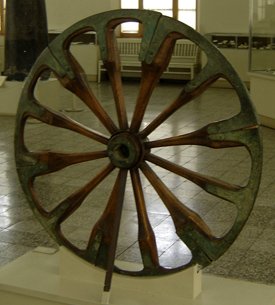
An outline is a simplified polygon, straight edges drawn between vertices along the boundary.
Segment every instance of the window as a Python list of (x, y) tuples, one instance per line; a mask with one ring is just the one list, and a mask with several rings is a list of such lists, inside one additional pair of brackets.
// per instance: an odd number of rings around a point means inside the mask
[(180, 21), (185, 23), (195, 29), (196, 29), (196, 11), (197, 5), (196, 0), (178, 0), (178, 7), (177, 12), (178, 14), (177, 19)]
[(3, 34), (4, 33), (5, 21), (5, 16), (6, 4), (6, 0), (0, 0), (0, 34)]
[[(197, 0), (167, 0), (163, 1), (157, 0), (121, 0), (121, 9), (147, 9), (157, 11), (167, 16), (172, 17), (190, 26), (196, 30), (196, 18)], [(136, 35), (140, 34), (140, 28), (138, 23), (134, 22), (128, 22), (121, 25), (121, 31), (122, 35)]]

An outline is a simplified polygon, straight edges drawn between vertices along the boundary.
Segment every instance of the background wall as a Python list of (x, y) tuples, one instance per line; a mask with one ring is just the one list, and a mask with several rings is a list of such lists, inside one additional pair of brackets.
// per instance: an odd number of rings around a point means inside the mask
[(206, 33), (216, 32), (235, 33), (248, 33), (249, 29), (249, 0), (199, 0), (200, 12), (199, 18), (200, 32), (205, 34)]
[(101, 0), (97, 1), (93, 0), (81, 0), (77, 1), (73, 0), (46, 0), (46, 4), (48, 20), (48, 26), (49, 30), (63, 30), (65, 29), (74, 23), (84, 18), (97, 13), (113, 9), (119, 8), (120, 0)]
[[(230, 33), (234, 32), (241, 33), (248, 33), (249, 17), (249, 0), (198, 0), (199, 8), (199, 29), (201, 33), (218, 32), (226, 32)], [(46, 0), (48, 20), (48, 26), (50, 30), (63, 30), (77, 21), (91, 15), (101, 12), (113, 9), (118, 9), (120, 5), (120, 0), (101, 0), (97, 1), (93, 0), (82, 0), (78, 1), (72, 0)]]

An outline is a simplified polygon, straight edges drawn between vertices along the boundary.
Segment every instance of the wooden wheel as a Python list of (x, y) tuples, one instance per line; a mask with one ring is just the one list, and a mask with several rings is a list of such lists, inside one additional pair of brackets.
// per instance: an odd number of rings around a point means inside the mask
[[(21, 183), (32, 208), (41, 222), (58, 243), (65, 246), (84, 259), (107, 270), (107, 279), (111, 277), (113, 271), (134, 275), (156, 275), (172, 273), (196, 264), (206, 266), (221, 256), (233, 242), (244, 225), (252, 209), (259, 185), (262, 159), (262, 151), (256, 116), (246, 89), (229, 63), (214, 46), (198, 33), (186, 25), (156, 12), (133, 10), (118, 10), (92, 16), (77, 23), (58, 36), (41, 55), (34, 66), (25, 84), (19, 105), (16, 122), (15, 151), (18, 172)], [(149, 136), (171, 116), (201, 94), (220, 77), (227, 79), (237, 93), (240, 105), (240, 112), (227, 119), (211, 123), (191, 133), (181, 134), (152, 141)], [(154, 148), (161, 147), (189, 145), (203, 146), (215, 150), (242, 147), (248, 152), (251, 160), (251, 166), (248, 182), (244, 185), (237, 185), (193, 171), (153, 153)], [(142, 122), (153, 91), (169, 62), (176, 40), (182, 38), (189, 39), (200, 47), (207, 57), (207, 63), (195, 78), (186, 83), (178, 97), (173, 101), (143, 129)], [(189, 208), (165, 184), (154, 171), (155, 166), (162, 168), (197, 185), (204, 191), (233, 205), (237, 211), (236, 219), (228, 232), (222, 237), (215, 236), (201, 216)], [(171, 268), (164, 267), (160, 263), (155, 235), (147, 213), (142, 178), (146, 178), (154, 189), (170, 214), (178, 236), (192, 253), (192, 259), (186, 264)], [(117, 26), (128, 21), (142, 22), (144, 33), (141, 44), (140, 58), (142, 71), (140, 87), (132, 117), (129, 124), (122, 88), (119, 56), (114, 33)], [(118, 124), (108, 114), (91, 89), (83, 70), (70, 51), (71, 42), (75, 36), (91, 30), (97, 32), (98, 42), (102, 59), (106, 68), (112, 86)], [(44, 208), (36, 193), (35, 182), (38, 177), (45, 176), (76, 164), (104, 158), (108, 161), (106, 165), (87, 183), (69, 195), (50, 210)], [(97, 118), (107, 131), (105, 135), (78, 123), (67, 116), (41, 104), (34, 94), (35, 87), (40, 77), (47, 69), (54, 73), (61, 85), (79, 98)], [(72, 244), (61, 230), (62, 223), (71, 217), (87, 197), (114, 171), (118, 172), (104, 211), (92, 228), (87, 245), (82, 249)], [(25, 143), (25, 131), (28, 118), (33, 118), (59, 130), (68, 130), (101, 144), (105, 149), (74, 153), (58, 152), (53, 150), (43, 151), (31, 151)], [(131, 181), (135, 201), (138, 220), (138, 241), (143, 264), (143, 268), (138, 271), (126, 271), (114, 264), (127, 178)]]

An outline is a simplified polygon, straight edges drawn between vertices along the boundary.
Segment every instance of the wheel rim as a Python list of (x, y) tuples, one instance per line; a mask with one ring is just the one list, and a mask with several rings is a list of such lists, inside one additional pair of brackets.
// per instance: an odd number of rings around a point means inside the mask
[[(260, 180), (262, 157), (262, 150), (257, 119), (246, 89), (231, 66), (218, 50), (199, 34), (184, 24), (155, 12), (132, 10), (118, 10), (89, 17), (75, 24), (56, 38), (37, 60), (24, 86), (16, 118), (15, 153), (17, 168), (21, 184), (33, 210), (41, 222), (58, 243), (66, 247), (82, 258), (105, 269), (110, 273), (115, 272), (133, 275), (155, 275), (172, 273), (196, 264), (206, 266), (221, 256), (234, 241), (244, 225), (252, 209), (256, 196)], [(211, 123), (194, 132), (158, 140), (150, 141), (150, 134), (179, 109), (201, 94), (220, 77), (227, 79), (235, 90), (238, 96), (241, 110), (238, 114), (228, 119)], [(249, 153), (251, 160), (251, 168), (248, 183), (244, 186), (235, 185), (187, 169), (182, 166), (166, 160), (152, 153), (154, 147), (197, 145), (214, 149), (238, 147), (244, 147)], [(208, 60), (206, 65), (197, 76), (186, 84), (177, 99), (173, 102), (144, 128), (140, 128), (154, 88), (170, 60), (175, 41), (182, 38), (189, 39), (198, 45), (205, 53)], [(234, 204), (237, 210), (237, 216), (230, 230), (221, 238), (215, 237), (203, 219), (180, 201), (159, 178), (152, 169), (150, 164), (156, 165), (192, 182), (208, 193)], [(158, 250), (153, 229), (148, 218), (141, 178), (141, 173), (149, 181), (171, 215), (178, 237), (185, 243), (192, 253), (192, 259), (187, 264), (172, 268), (161, 267), (158, 256)], [(100, 50), (113, 90), (118, 124), (107, 114), (92, 92), (82, 69), (69, 50), (70, 44), (75, 36), (91, 30), (97, 32)], [(144, 31), (141, 45), (140, 58), (142, 66), (140, 89), (130, 125), (129, 123), (123, 94), (118, 50), (115, 43), (114, 28), (120, 24), (128, 21), (137, 21), (143, 23)], [(38, 177), (58, 171), (74, 164), (106, 157), (110, 161), (92, 180), (62, 201), (52, 211), (45, 211), (37, 197), (33, 181)], [(110, 135), (103, 135), (95, 130), (91, 130), (56, 112), (40, 104), (34, 95), (36, 83), (44, 71), (48, 69), (54, 73), (62, 86), (80, 98), (95, 115)], [(105, 150), (71, 154), (52, 151), (29, 151), (25, 144), (24, 137), (26, 122), (29, 117), (34, 118), (48, 125), (73, 131), (106, 146)], [(93, 227), (86, 248), (80, 249), (71, 243), (61, 231), (61, 224), (79, 208), (84, 200), (116, 167), (119, 171), (104, 212)], [(132, 184), (139, 224), (138, 239), (143, 265), (142, 271), (130, 271), (114, 266), (114, 262), (127, 177), (128, 173)]]

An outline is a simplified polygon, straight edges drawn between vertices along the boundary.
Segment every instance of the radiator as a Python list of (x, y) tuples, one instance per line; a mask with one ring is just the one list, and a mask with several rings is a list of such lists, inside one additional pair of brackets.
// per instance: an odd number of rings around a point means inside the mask
[[(170, 62), (166, 70), (163, 74), (162, 78), (169, 78), (190, 79), (194, 78), (195, 74), (199, 71), (200, 67), (200, 54), (198, 46), (190, 41), (185, 39), (181, 39), (176, 42)], [(118, 49), (120, 54), (121, 67), (121, 71), (125, 77), (128, 74), (136, 76), (140, 75), (141, 69), (141, 63), (139, 60), (139, 56), (141, 44), (141, 39), (135, 38), (117, 38)], [(100, 59), (98, 62), (98, 82), (102, 81), (101, 80), (101, 75), (102, 71), (106, 71), (104, 64)]]

